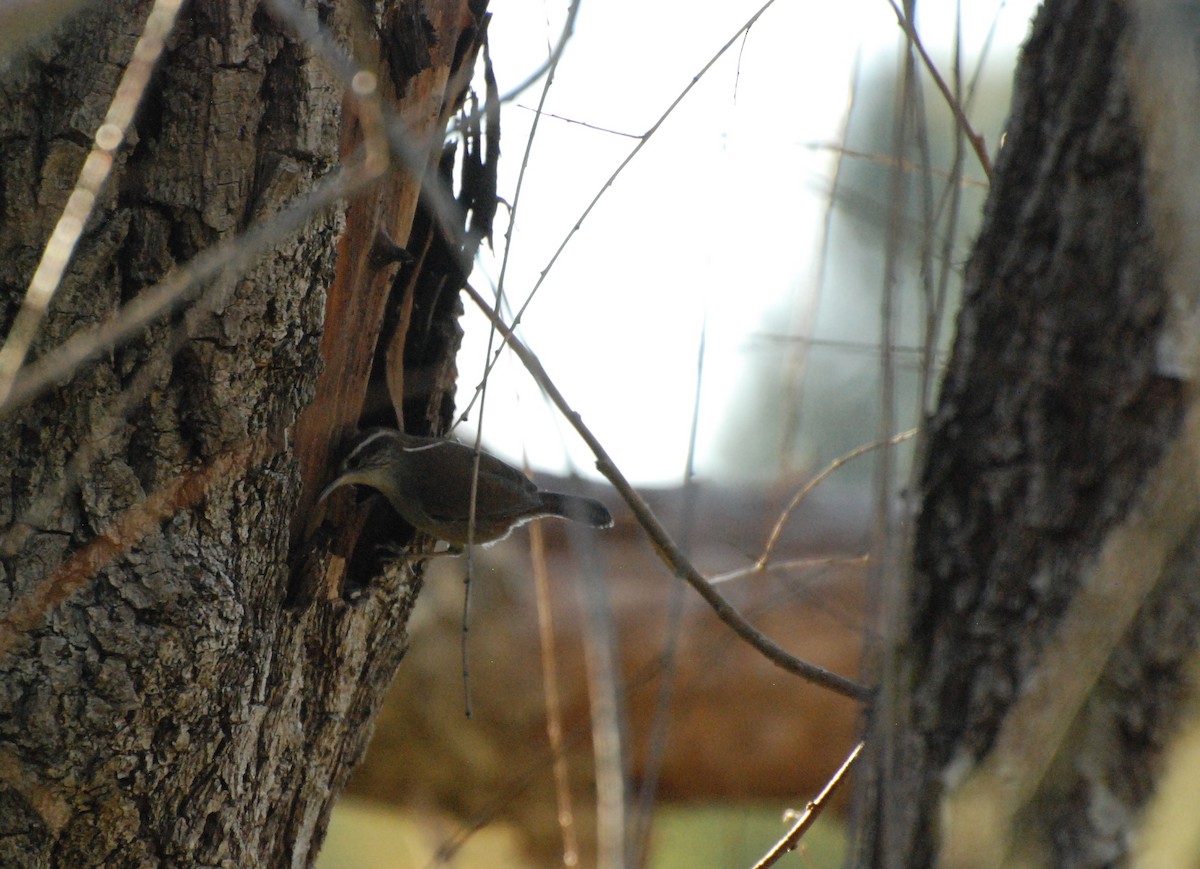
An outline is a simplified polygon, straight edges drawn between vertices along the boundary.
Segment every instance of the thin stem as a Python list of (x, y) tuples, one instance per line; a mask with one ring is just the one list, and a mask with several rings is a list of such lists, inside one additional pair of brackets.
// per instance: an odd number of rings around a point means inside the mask
[(955, 117), (958, 124), (970, 143), (986, 176), (990, 181), (992, 174), (992, 166), (982, 136), (976, 133), (966, 116), (961, 104), (953, 95), (931, 59), (911, 22), (894, 0), (888, 0), (893, 9), (899, 23), (913, 47), (917, 50), (925, 66)]
[(830, 799), (858, 761), (865, 744), (859, 742), (816, 799), (809, 803), (806, 810), (789, 831), (752, 869), (765, 869), (773, 865), (786, 854), (794, 850), (807, 830), (811, 828), (827, 805)]
[[(873, 690), (857, 682), (794, 656), (752, 626), (700, 573), (678, 547), (643, 499), (624, 476), (595, 436), (584, 424), (579, 414), (571, 408), (535, 355), (520, 342), (505, 323), (495, 317), (493, 323), (536, 381), (580, 435), (596, 457), (596, 468), (612, 482), (647, 534), (659, 555), (675, 574), (689, 583), (735, 633), (780, 668), (842, 695), (862, 701), (868, 700), (873, 694)], [(463, 289), (487, 316), (494, 318), (492, 308), (468, 282)]]

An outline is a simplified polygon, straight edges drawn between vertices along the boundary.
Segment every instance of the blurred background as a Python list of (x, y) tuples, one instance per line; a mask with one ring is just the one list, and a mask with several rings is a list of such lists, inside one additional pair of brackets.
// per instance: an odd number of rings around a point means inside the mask
[[(505, 103), (495, 252), (478, 263), (472, 283), (487, 296), (502, 282), (506, 319), (528, 302), (517, 331), (697, 565), (710, 577), (752, 567), (793, 496), (824, 467), (856, 448), (914, 427), (935, 400), (939, 371), (953, 332), (961, 275), (987, 191), (987, 178), (930, 74), (914, 57), (888, 1), (775, 2), (740, 36), (759, 3), (609, 2), (583, 3), (549, 88), (543, 78)], [(634, 860), (652, 866), (751, 866), (788, 828), (783, 815), (814, 798), (857, 740), (857, 704), (789, 677), (749, 649), (665, 568), (597, 473), (587, 451), (511, 355), (499, 353), (482, 406), (474, 395), (496, 347), (484, 318), (468, 306), (459, 370), (459, 411), (474, 402), (457, 436), (470, 440), (481, 426), (485, 448), (534, 472), (545, 486), (590, 494), (609, 503), (618, 519), (614, 530), (582, 534), (545, 522), (545, 554), (531, 556), (529, 529), (474, 555), (469, 647), (473, 717), (464, 717), (462, 606), (465, 558), (435, 562), (410, 627), (411, 643), (367, 756), (335, 813), (319, 866), (522, 866), (594, 863), (596, 835), (595, 711), (599, 702), (612, 707)], [(877, 532), (900, 516), (913, 448), (911, 441), (849, 461), (818, 486), (786, 523), (769, 571), (730, 577), (720, 589), (762, 630), (794, 654), (856, 678), (879, 573), (866, 560)], [(916, 32), (993, 160), (1000, 149), (1016, 53), (1036, 4), (1030, 0), (959, 5), (936, 0), (916, 9)], [(502, 94), (540, 67), (563, 33), (568, 5), (492, 0), (489, 50)], [(848, 787), (790, 865), (838, 866)], [(543, 673), (551, 656), (564, 733), (557, 792)], [(706, 64), (737, 36), (605, 191), (608, 179)], [(548, 577), (540, 605), (551, 647), (540, 641), (535, 565)], [(608, 661), (616, 682), (601, 699), (595, 674)]]

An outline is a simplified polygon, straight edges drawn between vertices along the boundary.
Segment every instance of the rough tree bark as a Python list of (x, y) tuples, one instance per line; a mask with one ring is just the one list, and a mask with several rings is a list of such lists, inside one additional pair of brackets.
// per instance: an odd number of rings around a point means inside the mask
[[(395, 282), (397, 264), (368, 256), (378, 228), (405, 245), (426, 172), (391, 172), (341, 206), (320, 212), (244, 269), (218, 278), (204, 316), (163, 318), (0, 421), (0, 866), (309, 865), (316, 856), (335, 796), (365, 749), (375, 711), (405, 648), (404, 626), (419, 580), (395, 573), (355, 608), (327, 588), (342, 561), (301, 549), (315, 486), (326, 472), (331, 438), (357, 424), (380, 331), (407, 321), (398, 313), (436, 249), (431, 219), (423, 218), (422, 259)], [(187, 5), (34, 349), (34, 357), (113, 314), (197, 253), (271, 219), (358, 149), (362, 136), (353, 98), (312, 43), (296, 38), (260, 4), (198, 0)], [(92, 3), (5, 71), (0, 84), (0, 332), (6, 332), (139, 33), (149, 2)], [(436, 170), (447, 119), (460, 103), (484, 26), (483, 1), (338, 2), (304, 3), (378, 79), (382, 99), (405, 123), (412, 147)], [(404, 393), (437, 420), (453, 370), (455, 292), (423, 303), (421, 362), (436, 371), (422, 397)], [(319, 599), (305, 607), (285, 607), (289, 578), (312, 564), (322, 569)], [(315, 396), (336, 392), (340, 408), (296, 428), (298, 416)], [(340, 347), (325, 339), (327, 290)], [(441, 287), (451, 269), (444, 265), (431, 281)]]
[(1196, 648), (1200, 620), (1196, 424), (1189, 383), (1194, 375), (1194, 271), (1174, 281), (1178, 264), (1196, 256), (1195, 207), (1176, 207), (1195, 185), (1163, 159), (1163, 132), (1171, 123), (1171, 80), (1153, 77), (1160, 50), (1147, 51), (1147, 35), (1179, 33), (1185, 44), (1172, 61), (1179, 101), (1194, 127), (1196, 62), (1194, 13), (1181, 19), (1170, 3), (1122, 3), (1115, 0), (1051, 0), (1040, 11), (1020, 63), (1006, 141), (998, 160), (980, 237), (969, 263), (956, 343), (926, 442), (911, 569), (873, 726), (858, 863), (878, 866), (1121, 865), (1126, 857), (1161, 754), (1186, 692), (1185, 665)]

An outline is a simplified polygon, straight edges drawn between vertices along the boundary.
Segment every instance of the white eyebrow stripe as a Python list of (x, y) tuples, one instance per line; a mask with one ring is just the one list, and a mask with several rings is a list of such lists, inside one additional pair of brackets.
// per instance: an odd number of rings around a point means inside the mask
[(361, 442), (353, 451), (353, 453), (357, 453), (361, 451), (377, 439), (390, 437), (391, 433), (385, 429), (374, 433)]

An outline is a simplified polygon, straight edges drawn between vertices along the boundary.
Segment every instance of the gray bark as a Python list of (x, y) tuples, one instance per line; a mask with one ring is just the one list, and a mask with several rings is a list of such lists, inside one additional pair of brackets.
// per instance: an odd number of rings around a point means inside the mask
[[(0, 866), (311, 865), (335, 797), (365, 749), (374, 713), (406, 646), (404, 626), (419, 583), (396, 570), (355, 608), (332, 596), (304, 609), (286, 608), (290, 531), (302, 477), (289, 440), (298, 415), (315, 394), (325, 307), (346, 222), (344, 205), (320, 212), (241, 271), (221, 276), (194, 316), (159, 318), (134, 340), (82, 367), (68, 380), (0, 421)], [(197, 253), (271, 218), (336, 166), (343, 143), (343, 84), (310, 46), (297, 40), (259, 4), (196, 1), (184, 13), (34, 348), (35, 357), (108, 317)], [(0, 332), (5, 333), (134, 45), (148, 2), (92, 3), (6, 69), (0, 84)], [(314, 4), (344, 46), (353, 28), (413, 67), (381, 66), (388, 90), (400, 96), (417, 72), (455, 54), (460, 32), (431, 25), (416, 4), (377, 3), (368, 21), (360, 3)], [(416, 202), (415, 193), (391, 234), (403, 244)], [(440, 5), (469, 21), (465, 4)], [(439, 109), (458, 97), (438, 92)]]
[[(1146, 117), (1135, 104), (1129, 59), (1135, 52), (1127, 4), (1102, 0), (1054, 0), (1042, 7), (1021, 59), (1005, 146), (1000, 153), (979, 240), (969, 263), (956, 343), (925, 445), (912, 563), (873, 720), (871, 768), (862, 793), (858, 862), (878, 866), (997, 866), (1019, 858), (1029, 865), (1106, 866), (1123, 864), (1184, 695), (1185, 665), (1196, 646), (1200, 607), (1194, 465), (1195, 428), (1185, 372), (1171, 358), (1177, 301), (1166, 277), (1173, 257), (1156, 190), (1173, 182), (1149, 172)], [(978, 795), (1000, 821), (998, 839), (957, 827), (957, 811)], [(977, 848), (958, 849), (973, 834)]]

